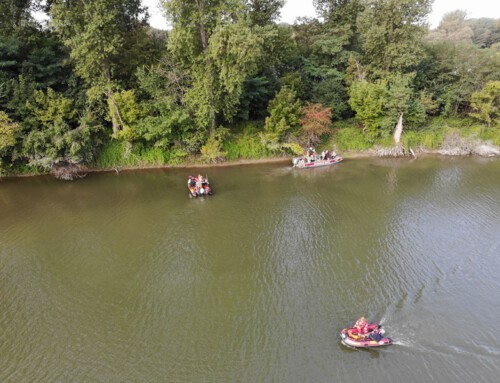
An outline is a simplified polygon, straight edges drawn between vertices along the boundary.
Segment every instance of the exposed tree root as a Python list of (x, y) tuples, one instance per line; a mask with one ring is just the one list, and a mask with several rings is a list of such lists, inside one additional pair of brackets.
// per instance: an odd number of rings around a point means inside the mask
[(61, 180), (72, 181), (76, 179), (85, 177), (87, 175), (82, 168), (76, 165), (71, 163), (64, 162), (60, 163), (54, 165), (52, 169), (52, 173), (56, 178)]

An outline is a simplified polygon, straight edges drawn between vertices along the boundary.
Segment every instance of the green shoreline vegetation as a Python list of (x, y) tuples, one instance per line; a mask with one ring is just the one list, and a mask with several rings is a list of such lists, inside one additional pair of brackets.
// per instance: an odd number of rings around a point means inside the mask
[[(346, 1), (320, 0), (314, 1), (320, 19), (300, 19), (293, 25), (276, 23), (285, 0), (228, 0), (189, 2), (178, 0), (163, 0), (161, 4), (172, 29), (164, 32), (149, 26), (147, 13), (139, 0), (50, 1), (45, 3), (35, 0), (10, 0), (0, 3), (0, 177), (52, 173), (65, 180), (88, 170), (226, 164), (236, 164), (260, 160), (278, 160), (301, 154), (302, 148), (333, 149), (340, 153), (387, 156), (403, 156), (409, 153), (434, 152), (452, 155), (500, 156), (500, 19), (468, 19), (462, 10), (445, 15), (436, 29), (429, 29), (426, 23), (433, 0), (354, 0)], [(46, 13), (48, 22), (42, 25), (31, 16), (34, 10)]]

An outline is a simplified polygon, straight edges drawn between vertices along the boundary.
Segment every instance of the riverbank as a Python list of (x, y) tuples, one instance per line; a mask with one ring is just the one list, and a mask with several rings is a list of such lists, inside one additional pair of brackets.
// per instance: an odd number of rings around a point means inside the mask
[[(115, 172), (137, 170), (178, 168), (182, 169), (224, 167), (242, 166), (247, 165), (273, 163), (289, 163), (291, 167), (291, 162), (294, 156), (290, 155), (284, 156), (282, 155), (277, 157), (270, 157), (255, 159), (242, 159), (211, 163), (198, 162), (193, 158), (193, 162), (177, 164), (161, 165), (121, 166), (103, 169), (93, 168), (85, 168), (87, 172)], [(466, 151), (462, 148), (440, 149), (433, 150), (420, 148), (413, 151), (416, 156), (444, 156), (467, 157), (500, 157), (500, 148), (482, 143), (481, 150)], [(405, 155), (397, 156), (384, 155), (380, 148), (363, 150), (350, 150), (340, 153), (345, 159), (370, 158), (385, 158), (390, 157), (403, 159), (415, 157), (410, 153), (405, 153)]]
[[(231, 160), (214, 163), (205, 163), (194, 157), (188, 162), (176, 164), (146, 164), (131, 166), (117, 166), (109, 168), (105, 168), (91, 167), (83, 165), (74, 165), (70, 167), (66, 167), (62, 166), (49, 172), (18, 174), (0, 175), (0, 179), (51, 175), (63, 180), (72, 180), (85, 177), (88, 173), (109, 172), (114, 172), (119, 173), (123, 171), (164, 169), (186, 169), (241, 166), (257, 164), (276, 163), (290, 164), (294, 156), (290, 155), (282, 155), (275, 157), (269, 157), (254, 159), (245, 159)], [(402, 155), (391, 155), (390, 148), (379, 147), (363, 150), (347, 150), (340, 153), (344, 159), (379, 158), (396, 158), (394, 159), (416, 158), (426, 156), (463, 157), (500, 157), (500, 147), (479, 141), (477, 146), (473, 147), (456, 146), (437, 149), (430, 149), (420, 148), (412, 149), (413, 153), (407, 151)]]

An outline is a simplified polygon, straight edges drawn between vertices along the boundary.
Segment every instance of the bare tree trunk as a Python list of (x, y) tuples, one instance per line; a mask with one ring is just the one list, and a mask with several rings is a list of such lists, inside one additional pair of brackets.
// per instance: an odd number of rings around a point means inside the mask
[(401, 113), (397, 124), (394, 132), (394, 136), (395, 144), (398, 146), (402, 145), (401, 144), (401, 137), (403, 130), (403, 113)]
[(403, 146), (401, 142), (401, 138), (403, 130), (403, 113), (401, 113), (396, 126), (394, 133), (395, 147), (393, 148), (384, 148), (377, 151), (378, 155), (382, 157), (400, 157), (405, 156), (405, 151)]

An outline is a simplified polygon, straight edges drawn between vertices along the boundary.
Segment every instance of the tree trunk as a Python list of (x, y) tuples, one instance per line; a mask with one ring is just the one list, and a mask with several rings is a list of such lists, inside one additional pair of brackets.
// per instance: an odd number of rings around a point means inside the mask
[(112, 91), (110, 89), (107, 93), (108, 100), (110, 101), (114, 110), (114, 113), (111, 113), (112, 118), (113, 134), (114, 135), (115, 135), (124, 128), (124, 123), (119, 109), (113, 97)]
[(111, 104), (110, 108), (112, 107), (115, 113), (111, 113), (112, 121), (113, 135), (116, 135), (119, 131), (123, 129), (124, 125), (119, 108), (114, 99), (113, 94), (111, 83), (111, 75), (110, 66), (108, 60), (105, 60), (104, 65), (104, 71), (107, 82), (107, 88), (106, 95)]
[(204, 51), (207, 49), (208, 45), (208, 39), (205, 28), (205, 25), (203, 21), (203, 15), (204, 17), (203, 10), (203, 0), (196, 0), (197, 8), (198, 6), (199, 18), (199, 26), (200, 38), (202, 46)]
[(394, 136), (395, 144), (398, 146), (402, 145), (401, 144), (401, 137), (403, 130), (403, 113), (401, 113), (397, 124), (394, 132)]

